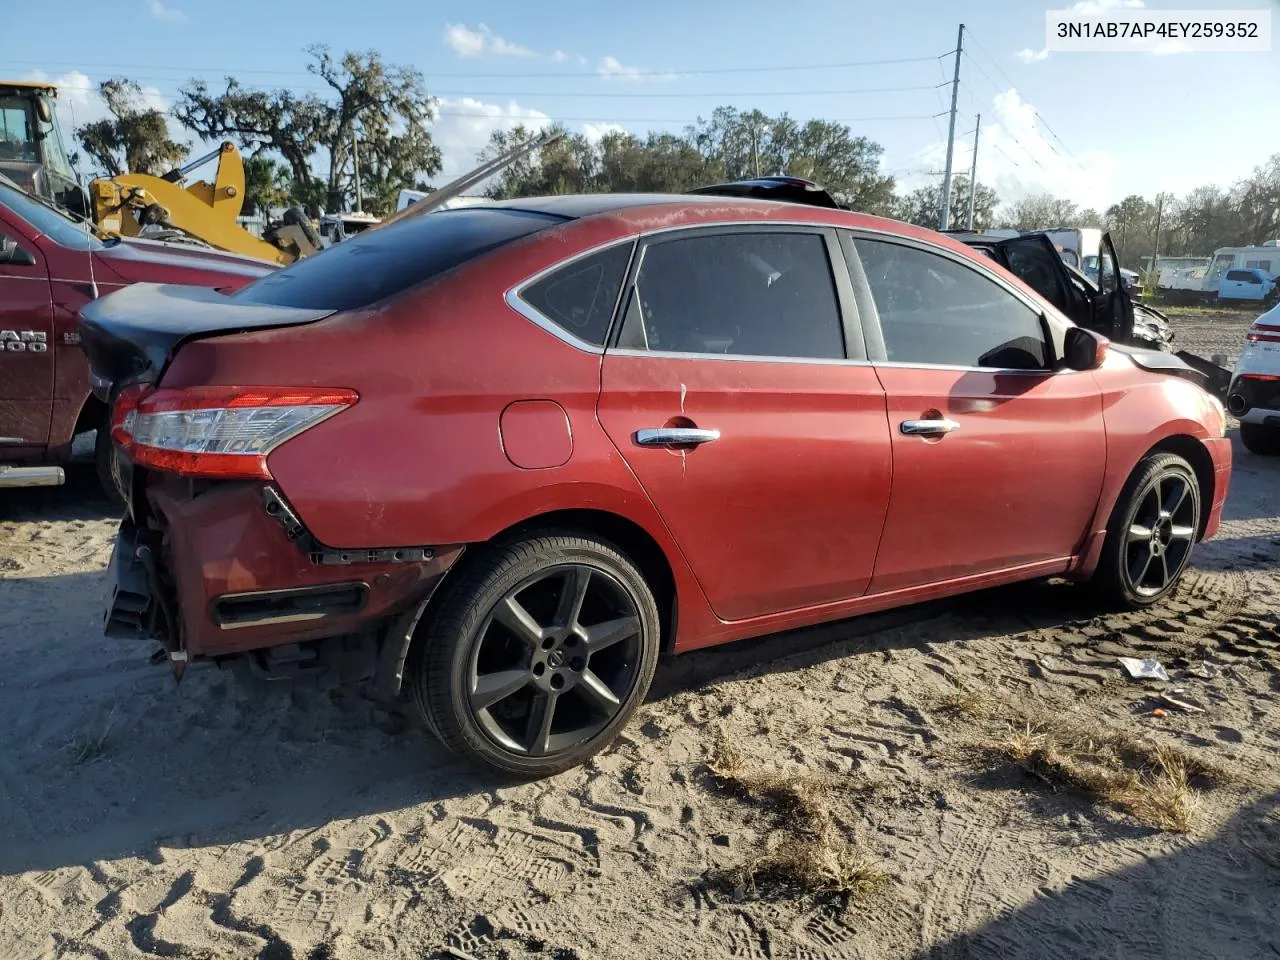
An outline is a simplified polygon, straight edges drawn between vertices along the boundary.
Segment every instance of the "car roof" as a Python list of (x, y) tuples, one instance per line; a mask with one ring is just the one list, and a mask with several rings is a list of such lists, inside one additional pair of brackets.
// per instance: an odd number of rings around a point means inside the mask
[(576, 219), (633, 208), (661, 204), (689, 204), (710, 205), (723, 204), (723, 198), (661, 193), (599, 193), (595, 194), (573, 194), (530, 197), (499, 201), (486, 205), (490, 209), (509, 209), (554, 215), (568, 219)]
[[(750, 197), (672, 193), (602, 193), (543, 196), (500, 201), (478, 208), (486, 210), (510, 210), (558, 217), (566, 221), (607, 218), (638, 230), (652, 230), (661, 223), (674, 226), (689, 223), (712, 225), (748, 221), (798, 222), (883, 232), (920, 240), (969, 254), (968, 248), (937, 231), (893, 219), (842, 209)], [(467, 208), (448, 213), (460, 213)]]

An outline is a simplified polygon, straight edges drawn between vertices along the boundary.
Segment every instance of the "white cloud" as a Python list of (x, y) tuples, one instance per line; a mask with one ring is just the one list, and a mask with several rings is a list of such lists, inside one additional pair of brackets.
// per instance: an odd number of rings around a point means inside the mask
[(532, 50), (506, 40), (500, 37), (495, 36), (490, 39), (490, 50), (498, 56), (532, 57), (537, 55)]
[(566, 62), (570, 56), (563, 51), (558, 49), (553, 52), (552, 59), (556, 62)]
[(445, 42), (456, 52), (458, 56), (463, 58), (479, 56), (483, 51), (485, 46), (485, 38), (484, 34), (468, 29), (465, 25), (446, 24), (444, 36)]
[(1039, 62), (1048, 58), (1050, 51), (1046, 47), (1039, 50), (1034, 50), (1030, 48), (1025, 48), (1015, 54), (1023, 63)]
[(588, 61), (586, 57), (582, 55), (578, 55), (576, 58), (578, 64), (583, 66), (587, 65)]
[(442, 154), (442, 172), (436, 177), (437, 186), (466, 172), (477, 164), (477, 156), (488, 144), (490, 136), (495, 130), (509, 130), (522, 123), (527, 129), (540, 131), (550, 124), (551, 118), (541, 111), (523, 107), (514, 101), (503, 104), (490, 103), (474, 98), (464, 97), (455, 99), (443, 98), (439, 100), (439, 116), (431, 128), (432, 140), (440, 147)]
[(460, 58), (477, 57), (485, 53), (497, 56), (532, 57), (537, 55), (532, 50), (495, 35), (485, 24), (481, 23), (475, 31), (463, 24), (445, 24), (444, 40)]
[(186, 14), (180, 9), (166, 6), (162, 0), (147, 0), (148, 9), (154, 18), (159, 20), (176, 23), (186, 22)]
[(613, 133), (627, 133), (626, 129), (619, 124), (610, 122), (601, 124), (585, 123), (582, 127), (582, 134), (593, 143), (598, 143), (606, 136)]
[[(1073, 153), (1070, 157), (1061, 146), (1047, 137), (1037, 125), (1035, 106), (1023, 100), (1016, 90), (1011, 89), (994, 96), (992, 113), (985, 110), (979, 145), (977, 174), (979, 182), (994, 188), (1004, 203), (1012, 203), (1034, 194), (1045, 193), (1068, 198), (1085, 207), (1101, 209), (1114, 200), (1115, 178), (1119, 166), (1117, 158), (1103, 150)], [(945, 141), (938, 140), (919, 151), (911, 165), (919, 170), (941, 171), (945, 163)], [(954, 174), (967, 176), (972, 157), (971, 133), (966, 137), (958, 136), (953, 164)], [(915, 175), (903, 178), (903, 188), (909, 190), (939, 181), (928, 176)]]
[(599, 61), (598, 68), (599, 75), (607, 79), (621, 79), (631, 81), (636, 81), (640, 79), (640, 72), (637, 68), (625, 66), (616, 58), (612, 56), (606, 56)]
[(605, 56), (598, 63), (597, 72), (602, 79), (609, 80), (618, 80), (626, 82), (659, 81), (670, 81), (675, 79), (675, 75), (670, 73), (656, 73), (645, 71), (635, 67), (624, 65), (616, 58), (612, 56)]
[(1192, 52), (1192, 47), (1184, 41), (1179, 39), (1166, 39), (1155, 45), (1149, 52), (1154, 55), (1171, 55)]

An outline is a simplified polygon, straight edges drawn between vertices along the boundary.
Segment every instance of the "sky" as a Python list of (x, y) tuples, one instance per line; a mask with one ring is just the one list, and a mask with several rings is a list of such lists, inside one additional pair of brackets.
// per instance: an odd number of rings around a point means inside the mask
[(1218, 9), (1271, 8), (1277, 37), (1273, 52), (1062, 53), (1045, 51), (1045, 8), (1071, 8), (1072, 1), (904, 0), (894, 3), (752, 0), (659, 0), (613, 5), (587, 0), (529, 3), (524, 0), (310, 0), (305, 4), (240, 0), (112, 0), (109, 11), (98, 1), (58, 0), (56, 18), (48, 5), (2, 0), (5, 28), (0, 34), (0, 63), (8, 77), (54, 79), (64, 88), (58, 104), (63, 125), (81, 124), (104, 115), (95, 85), (115, 75), (138, 80), (155, 106), (168, 107), (187, 79), (237, 76), (245, 85), (320, 91), (302, 47), (319, 41), (335, 49), (377, 49), (389, 63), (414, 65), (439, 103), (433, 134), (444, 155), (443, 178), (469, 169), (494, 128), (559, 122), (595, 137), (610, 129), (679, 131), (719, 105), (840, 121), (885, 147), (881, 167), (907, 189), (938, 182), (944, 163), (957, 27), (965, 23), (953, 167), (968, 172), (976, 116), (981, 115), (977, 176), (1008, 201), (1046, 191), (1101, 210), (1129, 194), (1183, 193), (1202, 184), (1230, 185), (1280, 149), (1276, 102), (1280, 89), (1280, 0), (1080, 0), (1075, 8)]

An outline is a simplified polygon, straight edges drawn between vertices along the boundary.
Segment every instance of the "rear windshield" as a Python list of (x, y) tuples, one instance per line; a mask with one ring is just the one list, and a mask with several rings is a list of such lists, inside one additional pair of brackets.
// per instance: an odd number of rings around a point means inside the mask
[(232, 298), (255, 303), (315, 309), (349, 310), (363, 307), (399, 292), (505, 244), (566, 221), (562, 217), (519, 210), (480, 208), (466, 208), (433, 212), (381, 228), (366, 231), (242, 287)]

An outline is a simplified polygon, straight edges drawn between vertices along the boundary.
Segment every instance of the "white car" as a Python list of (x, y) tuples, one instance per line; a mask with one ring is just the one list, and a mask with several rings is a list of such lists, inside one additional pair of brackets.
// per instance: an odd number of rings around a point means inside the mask
[(1259, 316), (1250, 327), (1244, 348), (1234, 369), (1227, 397), (1227, 409), (1240, 420), (1241, 439), (1247, 449), (1259, 455), (1280, 455), (1280, 304)]

